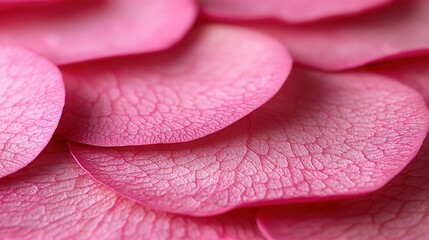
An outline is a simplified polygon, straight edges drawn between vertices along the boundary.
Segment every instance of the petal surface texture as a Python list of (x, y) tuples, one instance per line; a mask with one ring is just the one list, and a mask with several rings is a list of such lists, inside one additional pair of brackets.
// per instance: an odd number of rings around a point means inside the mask
[(227, 214), (209, 218), (195, 218), (163, 213), (144, 208), (128, 200), (123, 199), (93, 180), (73, 159), (68, 151), (66, 142), (56, 139), (51, 142), (35, 161), (20, 171), (0, 180), (0, 235), (7, 239), (137, 239), (191, 239), (261, 239), (256, 226), (254, 213), (247, 211), (232, 212)]
[(291, 23), (297, 23), (311, 21), (324, 18), (361, 12), (390, 2), (393, 0), (363, 0), (359, 1), (351, 0), (272, 0), (265, 1), (255, 0), (200, 0), (202, 11), (210, 16), (215, 17), (234, 19), (268, 19), (272, 18)]
[(51, 143), (47, 147), (35, 161), (20, 171), (0, 180), (0, 235), (5, 239), (137, 239), (249, 239), (262, 239), (256, 226), (254, 213), (247, 211), (232, 212), (227, 214), (209, 218), (193, 218), (159, 212), (144, 208), (128, 200), (119, 197), (94, 180), (84, 171), (79, 166), (70, 155), (65, 142), (56, 141)]
[(417, 157), (396, 177), (384, 187), (376, 192), (353, 199), (315, 204), (282, 207), (265, 208), (261, 209), (258, 218), (258, 224), (267, 239), (344, 239), (408, 239), (419, 240), (428, 239), (429, 235), (429, 182), (429, 143), (427, 139)]
[(429, 20), (429, 1), (423, 0), (398, 0), (385, 8), (363, 15), (335, 21), (335, 20), (293, 27), (277, 25), (264, 25), (259, 28), (276, 37), (286, 45), (297, 62), (313, 67), (326, 70), (339, 70), (356, 67), (382, 59), (410, 55), (418, 55), (429, 51), (429, 31), (426, 31)]
[(218, 25), (211, 25), (198, 28), (183, 43), (168, 51), (126, 58), (73, 65), (62, 68), (65, 80), (67, 97), (65, 110), (59, 129), (61, 135), (76, 142), (104, 146), (120, 146), (184, 142), (196, 139), (220, 130), (241, 118), (265, 103), (278, 92), (290, 72), (292, 60), (281, 44), (264, 35), (241, 28)]
[(20, 48), (0, 46), (0, 177), (10, 174), (22, 168), (36, 158), (49, 141), (59, 122), (64, 104), (65, 93), (64, 86), (61, 75), (57, 67), (39, 56), (26, 50)]
[(427, 132), (428, 114), (423, 100), (419, 94), (397, 82), (380, 76), (361, 73), (351, 74), (326, 74), (296, 70), (276, 97), (262, 107), (228, 128), (204, 138), (192, 142), (181, 144), (117, 148), (105, 148), (71, 143), (71, 152), (84, 168), (96, 179), (120, 193), (150, 207), (168, 211), (200, 216), (220, 213), (239, 206), (257, 205), (275, 202), (295, 202), (303, 200), (316, 200), (321, 197), (332, 197), (364, 193), (379, 188), (399, 172), (416, 154)]
[(68, 1), (47, 6), (21, 8), (2, 12), (0, 16), (0, 43), (7, 44), (15, 44), (33, 49), (57, 64), (62, 64), (105, 57), (146, 52), (160, 50), (170, 46), (182, 38), (194, 21), (196, 13), (195, 5), (192, 0), (177, 0), (173, 1), (165, 0), (98, 0)]

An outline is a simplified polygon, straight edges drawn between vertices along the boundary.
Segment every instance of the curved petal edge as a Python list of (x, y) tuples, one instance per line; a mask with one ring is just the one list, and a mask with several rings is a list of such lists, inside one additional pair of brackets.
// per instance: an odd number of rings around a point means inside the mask
[(0, 162), (0, 177), (10, 174), (22, 168), (36, 158), (50, 140), (59, 122), (63, 108), (65, 99), (65, 93), (64, 86), (60, 72), (56, 66), (34, 53), (24, 49), (16, 47), (0, 46)]
[(66, 105), (59, 129), (60, 134), (71, 141), (100, 146), (122, 146), (185, 142), (200, 138), (222, 129), (240, 119), (266, 102), (278, 92), (291, 70), (292, 60), (286, 49), (273, 39), (257, 32), (238, 27), (233, 27), (222, 25), (204, 25), (194, 29), (184, 41), (172, 49), (157, 53), (67, 66), (62, 68), (67, 92)]
[(428, 111), (421, 96), (411, 89), (391, 79), (367, 73), (351, 73), (331, 74), (295, 69), (280, 92), (266, 104), (241, 120), (219, 132), (192, 142), (177, 144), (116, 148), (106, 148), (70, 143), (70, 150), (75, 158), (94, 178), (121, 194), (152, 208), (184, 214), (202, 216), (217, 214), (237, 207), (318, 200), (328, 198), (339, 198), (366, 193), (377, 190), (400, 172), (416, 155), (428, 130)]

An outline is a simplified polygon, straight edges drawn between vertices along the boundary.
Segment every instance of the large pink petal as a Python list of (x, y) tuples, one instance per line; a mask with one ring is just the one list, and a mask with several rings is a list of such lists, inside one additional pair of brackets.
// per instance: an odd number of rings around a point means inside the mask
[(72, 154), (93, 177), (120, 193), (150, 207), (168, 211), (194, 215), (207, 215), (219, 213), (238, 206), (282, 202), (293, 202), (345, 195), (359, 194), (378, 189), (399, 172), (416, 154), (428, 130), (428, 114), (423, 100), (420, 95), (399, 83), (379, 76), (366, 74), (328, 74), (296, 70), (276, 97), (267, 104), (230, 127), (200, 140), (182, 144), (118, 148), (104, 148), (70, 143)]
[(82, 170), (69, 154), (66, 143), (56, 139), (33, 163), (15, 174), (0, 180), (0, 236), (4, 239), (261, 239), (257, 229), (254, 214), (248, 211), (233, 212), (227, 215), (208, 218), (193, 218), (159, 212), (144, 208), (130, 201), (121, 198), (92, 180), (90, 176)]
[(203, 12), (213, 17), (236, 19), (266, 19), (275, 18), (287, 22), (296, 23), (310, 21), (330, 17), (361, 12), (391, 2), (392, 0), (311, 0), (268, 0), (264, 1), (258, 0), (199, 0), (202, 8)]
[(374, 193), (353, 199), (315, 204), (292, 205), (281, 208), (277, 207), (262, 209), (258, 217), (258, 223), (265, 236), (269, 239), (319, 239), (323, 240), (338, 239), (425, 239), (429, 239), (429, 138), (418, 155), (400, 174), (385, 187)]
[(11, 43), (21, 45), (35, 50), (56, 63), (61, 64), (118, 55), (138, 53), (159, 50), (168, 47), (180, 39), (192, 24), (196, 14), (196, 8), (192, 0), (86, 0), (77, 0), (38, 8), (30, 7), (2, 12), (0, 16), (0, 43)]
[(61, 75), (59, 71), (55, 66), (39, 56), (24, 49), (13, 47), (0, 46), (0, 178), (18, 170), (30, 163), (42, 150), (47, 144), (59, 122), (64, 104), (65, 93)]
[(377, 60), (407, 55), (416, 55), (429, 52), (429, 31), (426, 31), (429, 20), (429, 0), (398, 0), (389, 7), (369, 14), (340, 21), (332, 21), (296, 27), (276, 25), (267, 25), (259, 26), (260, 29), (265, 31), (282, 41), (290, 50), (295, 60), (303, 64), (326, 70), (338, 70), (360, 66)]
[(183, 142), (202, 137), (217, 131), (238, 120), (270, 99), (280, 89), (291, 69), (291, 59), (283, 47), (271, 39), (258, 33), (244, 29), (219, 25), (210, 25), (195, 29), (187, 40), (173, 49), (159, 53), (75, 65), (62, 68), (66, 84), (67, 97), (65, 110), (59, 129), (61, 134), (71, 140), (92, 145), (117, 146)]
[(388, 76), (398, 80), (418, 91), (425, 99), (429, 107), (429, 57), (418, 57), (420, 58), (404, 59), (394, 61), (390, 61), (382, 64), (378, 64), (370, 67), (371, 70)]

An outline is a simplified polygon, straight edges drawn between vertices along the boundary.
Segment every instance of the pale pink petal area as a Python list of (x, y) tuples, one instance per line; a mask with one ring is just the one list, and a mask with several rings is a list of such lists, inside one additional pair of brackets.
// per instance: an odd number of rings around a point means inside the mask
[(427, 139), (417, 157), (396, 177), (383, 188), (373, 193), (356, 198), (346, 200), (312, 204), (293, 205), (282, 207), (262, 208), (258, 216), (258, 224), (267, 239), (318, 239), (322, 240), (341, 239), (375, 239), (422, 240), (429, 239), (429, 142)]
[(282, 41), (288, 48), (296, 61), (302, 64), (325, 70), (339, 70), (361, 66), (382, 59), (421, 54), (429, 52), (429, 32), (426, 25), (429, 21), (429, 0), (399, 0), (385, 8), (363, 15), (337, 21), (330, 21), (311, 24), (296, 27), (283, 25), (261, 25), (257, 27)]
[(36, 158), (50, 140), (59, 122), (64, 104), (65, 98), (64, 86), (61, 75), (57, 67), (52, 64), (41, 57), (27, 50), (15, 47), (0, 46), (0, 177), (5, 176), (22, 168)]
[(152, 208), (173, 212), (199, 216), (217, 214), (236, 207), (262, 204), (308, 201), (360, 194), (378, 189), (403, 169), (416, 154), (428, 130), (428, 113), (423, 100), (419, 94), (397, 82), (380, 76), (363, 73), (330, 74), (296, 70), (276, 97), (262, 107), (228, 128), (196, 141), (179, 144), (116, 148), (106, 148), (70, 143), (71, 153), (93, 177), (121, 194)]
[(262, 239), (256, 226), (255, 215), (252, 210), (243, 210), (208, 218), (193, 218), (159, 212), (148, 209), (118, 196), (93, 180), (87, 173), (82, 170), (69, 154), (66, 143), (56, 138), (35, 161), (20, 171), (0, 180), (0, 236), (5, 239), (140, 239)]
[(28, 47), (40, 53), (57, 64), (62, 64), (112, 56), (147, 52), (165, 49), (180, 40), (193, 23), (196, 15), (195, 3), (191, 0), (84, 0), (77, 0), (41, 7), (31, 7), (5, 11), (0, 13), (0, 44), (14, 44)]
[(109, 146), (120, 146), (184, 142), (196, 139), (220, 130), (241, 118), (268, 101), (281, 87), (290, 72), (292, 60), (282, 45), (262, 34), (242, 28), (219, 25), (209, 25), (196, 28), (183, 43), (170, 50), (158, 53), (73, 65), (62, 68), (66, 85), (66, 106), (59, 128), (59, 133), (71, 140), (92, 145)]
[(242, 20), (248, 19), (252, 20), (257, 19), (276, 19), (291, 23), (299, 23), (337, 16), (359, 13), (373, 8), (378, 7), (393, 1), (393, 0), (312, 0), (268, 0), (264, 1), (258, 0), (199, 0), (203, 12), (209, 16), (217, 18), (237, 19)]
[(425, 56), (421, 57), (408, 59), (402, 59), (395, 61), (389, 61), (385, 63), (375, 65), (370, 67), (369, 69), (378, 73), (383, 74), (398, 80), (417, 91), (425, 98), (426, 102), (429, 107), (429, 57)]

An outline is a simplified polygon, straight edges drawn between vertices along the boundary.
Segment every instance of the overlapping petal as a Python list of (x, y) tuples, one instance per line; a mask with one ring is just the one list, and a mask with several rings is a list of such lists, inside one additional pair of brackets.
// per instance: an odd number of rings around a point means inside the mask
[(282, 45), (260, 33), (240, 28), (220, 25), (209, 25), (196, 28), (184, 42), (172, 49), (152, 54), (73, 65), (62, 68), (66, 85), (67, 98), (65, 110), (59, 128), (61, 134), (71, 140), (92, 145), (117, 146), (183, 142), (193, 140), (215, 132), (231, 124), (268, 101), (280, 88), (290, 72), (292, 60)]
[(402, 169), (416, 154), (428, 130), (428, 114), (423, 100), (419, 94), (397, 82), (383, 77), (364, 73), (325, 74), (297, 69), (276, 97), (265, 105), (228, 128), (196, 141), (180, 144), (117, 148), (106, 148), (70, 143), (71, 152), (81, 165), (96, 179), (118, 192), (147, 206), (168, 211), (200, 216), (220, 213), (238, 206), (271, 203), (306, 201), (326, 197), (347, 196), (372, 191), (382, 186)]
[(10, 174), (22, 168), (36, 158), (49, 141), (59, 122), (64, 104), (65, 93), (62, 78), (58, 69), (52, 64), (41, 57), (27, 50), (15, 47), (0, 46), (0, 177)]
[(22, 8), (0, 12), (0, 43), (21, 45), (37, 51), (55, 63), (62, 64), (104, 57), (153, 51), (164, 49), (174, 44), (184, 35), (193, 23), (196, 13), (195, 3), (191, 0), (98, 0), (82, 1), (64, 1), (64, 3), (35, 8), (35, 7)]
[(402, 59), (395, 61), (389, 61), (385, 63), (379, 64), (369, 67), (369, 69), (378, 73), (383, 74), (398, 80), (416, 90), (426, 99), (426, 103), (429, 105), (429, 57), (425, 56), (422, 57), (406, 59)]
[(258, 218), (258, 223), (265, 236), (269, 239), (337, 239), (427, 239), (429, 235), (429, 182), (429, 140), (426, 140), (417, 157), (396, 177), (383, 188), (373, 193), (359, 197), (347, 200), (313, 204), (293, 205), (281, 208), (279, 207), (265, 208), (260, 211)]
[(393, 0), (362, 0), (358, 1), (354, 0), (271, 0), (264, 1), (256, 0), (199, 0), (203, 11), (205, 13), (212, 17), (236, 19), (277, 19), (291, 23), (297, 23), (311, 21), (330, 17), (357, 13), (383, 5)]
[(21, 171), (0, 180), (0, 235), (6, 239), (134, 239), (138, 236), (138, 239), (261, 239), (255, 223), (254, 213), (246, 210), (209, 218), (193, 218), (159, 212), (144, 208), (130, 201), (123, 199), (92, 180), (90, 176), (82, 170), (69, 154), (66, 143), (62, 139), (55, 138), (35, 161)]
[(427, 53), (429, 49), (429, 33), (426, 29), (429, 18), (429, 2), (425, 0), (398, 0), (381, 11), (375, 11), (368, 14), (335, 21), (330, 21), (311, 24), (304, 26), (262, 25), (258, 27), (281, 40), (289, 49), (295, 60), (305, 65), (326, 70), (340, 70), (359, 66), (382, 59)]

